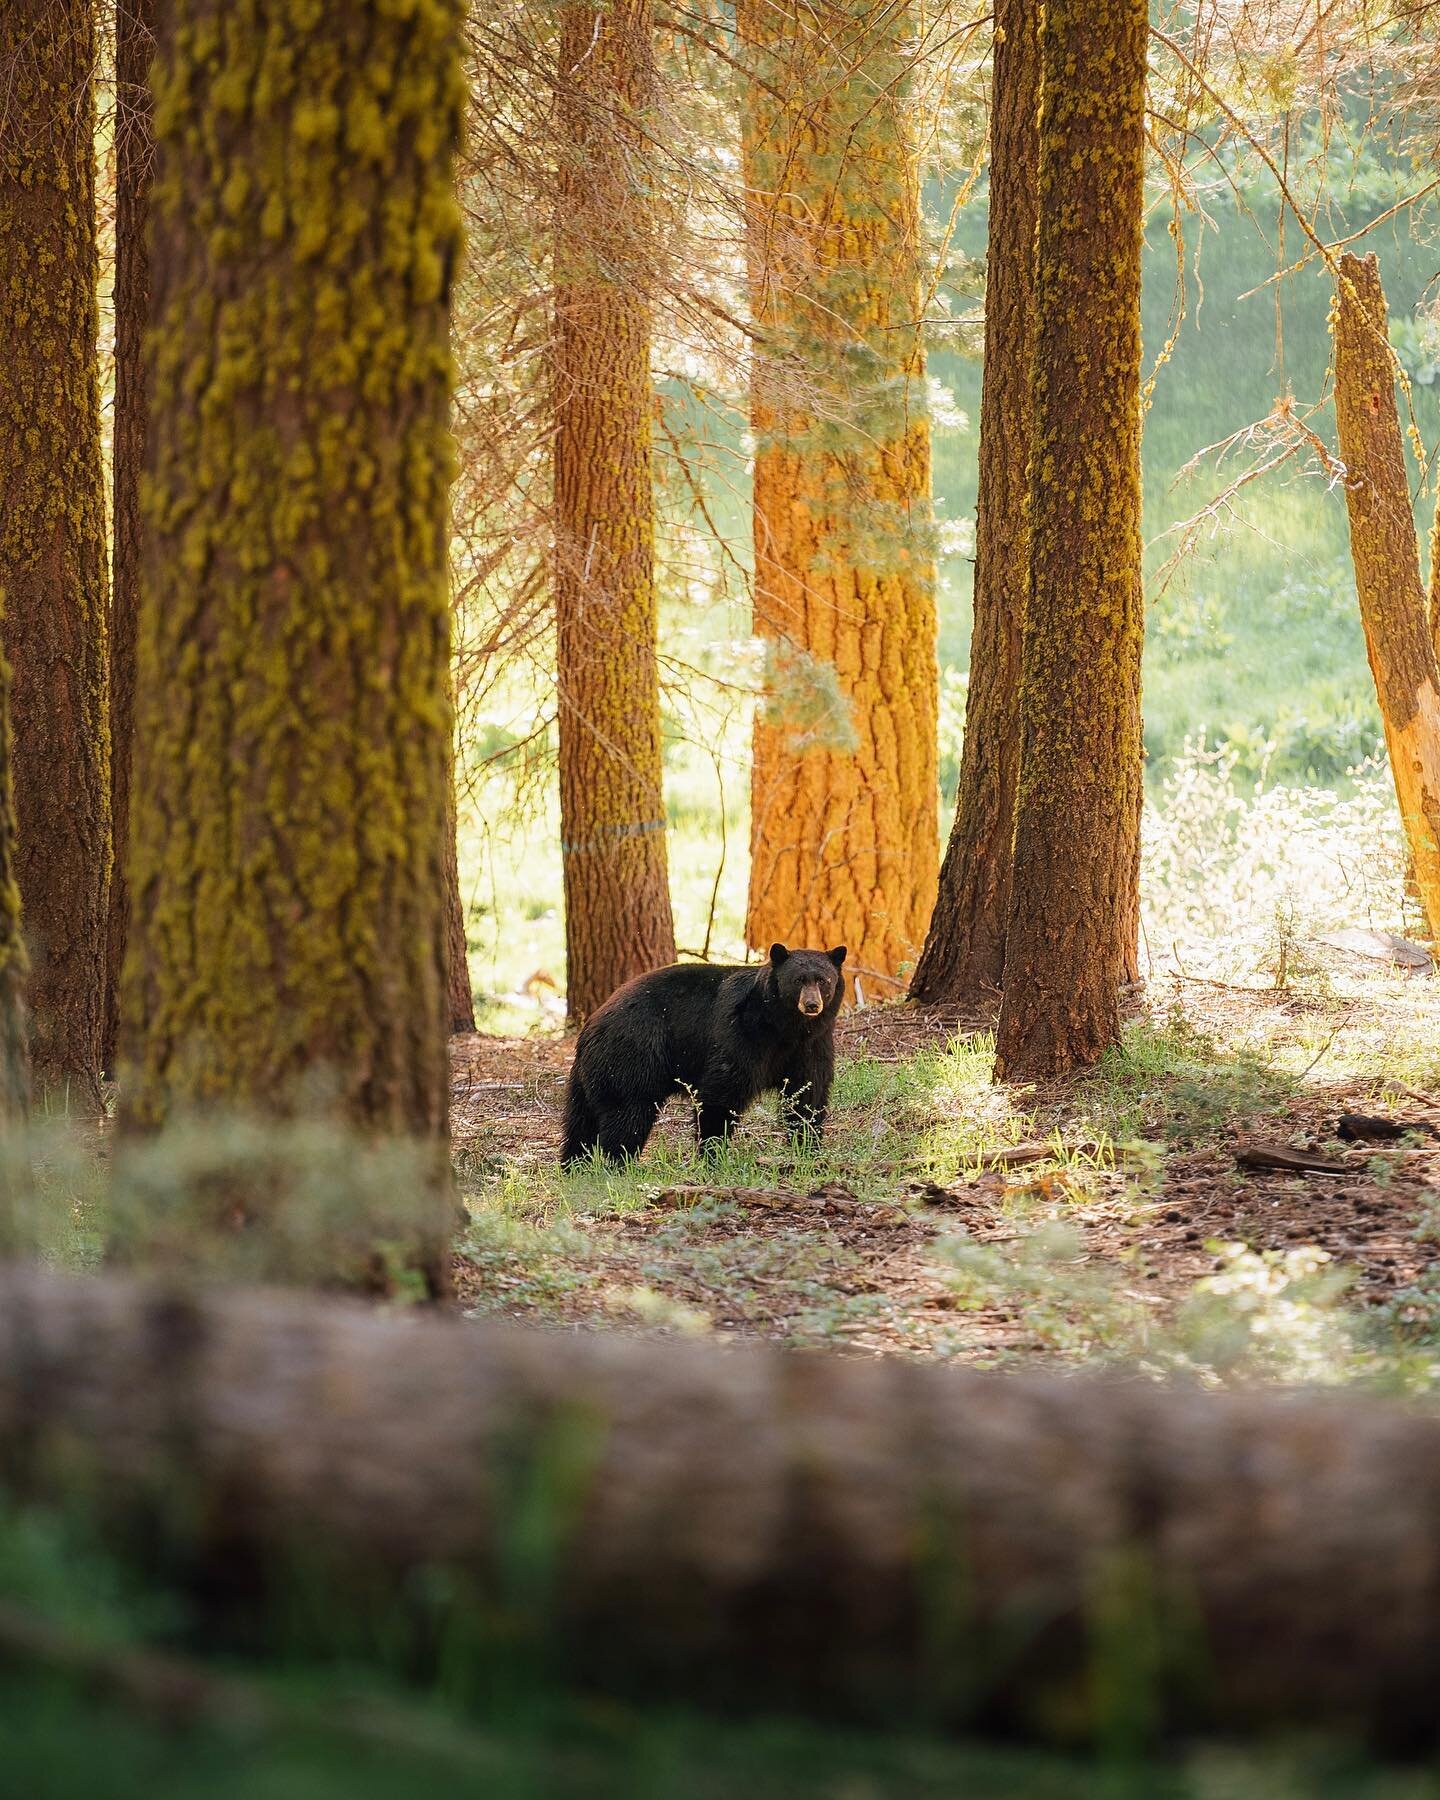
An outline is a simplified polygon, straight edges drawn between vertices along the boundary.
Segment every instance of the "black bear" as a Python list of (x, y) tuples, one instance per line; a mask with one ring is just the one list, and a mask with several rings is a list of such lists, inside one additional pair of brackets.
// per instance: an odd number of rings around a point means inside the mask
[(747, 1106), (762, 1093), (779, 1090), (784, 1121), (795, 1138), (817, 1138), (823, 1126), (834, 1070), (834, 1024), (843, 998), (845, 946), (826, 952), (788, 949), (777, 942), (764, 965), (731, 968), (698, 964), (674, 965), (627, 982), (585, 1022), (578, 1039), (566, 1097), (562, 1162), (571, 1163), (597, 1149), (609, 1160), (640, 1154), (668, 1097), (688, 1089), (698, 1101), (698, 1136), (702, 1148), (726, 1135)]

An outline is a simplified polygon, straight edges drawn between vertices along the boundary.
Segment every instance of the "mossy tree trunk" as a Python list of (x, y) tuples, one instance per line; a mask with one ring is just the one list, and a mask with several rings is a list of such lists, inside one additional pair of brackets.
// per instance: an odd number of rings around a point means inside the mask
[(650, 276), (654, 257), (645, 145), (654, 87), (652, 0), (605, 0), (565, 6), (561, 16), (558, 79), (559, 184), (555, 222), (556, 296), (553, 362), (555, 587), (561, 820), (569, 1016), (581, 1021), (627, 979), (675, 960), (663, 797), (654, 554)]
[(1335, 334), (1335, 401), (1339, 449), (1347, 470), (1345, 489), (1357, 593), (1415, 889), (1432, 939), (1440, 935), (1440, 682), (1421, 574), (1400, 420), (1395, 400), (1395, 370), (1389, 346), (1388, 313), (1376, 257), (1345, 254), (1340, 257)]
[(1145, 156), (1144, 113), (1148, 23), (1145, 0), (1047, 0), (1042, 27), (1042, 114), (1036, 286), (1035, 437), (1031, 482), (1031, 587), (1023, 631), (1020, 764), (1004, 988), (997, 1038), (997, 1074), (1009, 1080), (1054, 1075), (1092, 1063), (1119, 1038), (1119, 989), (1134, 972), (1142, 766), (1140, 675), (1143, 634), (1140, 516), (1140, 280)]
[(130, 912), (127, 857), (137, 629), (141, 575), (140, 485), (144, 460), (147, 408), (144, 341), (149, 302), (148, 203), (153, 147), (149, 74), (154, 47), (155, 0), (117, 0), (115, 19), (115, 386), (112, 443), (112, 564), (109, 633), (110, 673), (111, 811), (114, 852), (109, 896), (102, 1057), (104, 1068), (113, 1071), (119, 1043), (120, 994)]
[(449, 289), (461, 231), (451, 171), (464, 94), (460, 55), (461, 0), (333, 0), (300, 9), (271, 0), (174, 0), (162, 10), (155, 74), (150, 414), (132, 798), (131, 933), (123, 1009), (122, 1122), (136, 1131), (205, 1107), (286, 1114), (323, 1105), (369, 1130), (414, 1141), (434, 1177), (424, 1222), (427, 1274), (439, 1281), (449, 1223), (444, 852), (452, 711), (448, 695)]
[[(10, 670), (0, 651), (0, 1133), (27, 1118), (29, 1098), (29, 1040), (25, 990), (28, 965), (24, 941), (21, 898), (17, 878), (16, 832), (12, 775), (12, 740), (10, 722)], [(0, 595), (0, 617), (3, 617), (3, 595)]]
[(198, 1298), (13, 1264), (0, 1267), (0, 1480), (32, 1499), (73, 1504), (82, 1478), (97, 1521), (189, 1589), (208, 1634), (278, 1623), (292, 1652), (311, 1600), (332, 1649), (351, 1599), (372, 1631), (381, 1606), (416, 1651), (466, 1645), (541, 1658), (548, 1675), (643, 1698), (971, 1729), (1109, 1744), (1131, 1731), (1306, 1729), (1377, 1735), (1413, 1754), (1440, 1742), (1433, 1676), (1440, 1651), (1440, 1418), (1376, 1399), (1167, 1388), (1073, 1375), (993, 1375), (886, 1360), (827, 1358), (412, 1318), (291, 1296), (214, 1289)]
[(985, 346), (981, 404), (972, 645), (956, 816), (940, 876), (937, 903), (910, 990), (916, 1000), (976, 1006), (996, 1000), (1003, 978), (1020, 739), (1021, 634), (1029, 582), (1029, 468), (1033, 431), (1035, 240), (1038, 198), (1040, 75), (1039, 8), (1029, 0), (997, 0), (994, 31), (985, 302)]
[(0, 12), (0, 551), (0, 588), (5, 594), (4, 646), (13, 670), (15, 863), (33, 969), (30, 983), (35, 1080), (49, 1103), (92, 1113), (99, 1110), (107, 890), (110, 860), (109, 763), (106, 675), (106, 547), (99, 402), (93, 79), (97, 28), (91, 0), (10, 0)]
[(938, 867), (936, 610), (929, 426), (924, 393), (918, 172), (906, 65), (915, 21), (906, 7), (875, 8), (856, 0), (740, 0), (737, 22), (750, 71), (744, 129), (751, 313), (764, 339), (753, 368), (755, 631), (768, 647), (767, 691), (754, 731), (748, 942), (762, 949), (775, 939), (823, 947), (845, 942), (860, 983), (877, 999), (904, 986), (903, 972), (918, 955), (935, 900)]

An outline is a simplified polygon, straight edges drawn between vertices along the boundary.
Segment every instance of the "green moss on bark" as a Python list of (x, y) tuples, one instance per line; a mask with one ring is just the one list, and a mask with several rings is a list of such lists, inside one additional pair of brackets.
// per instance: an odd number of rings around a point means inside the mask
[(3, 642), (13, 670), (15, 864), (33, 967), (31, 985), (36, 1083), (51, 1104), (98, 1111), (106, 897), (109, 868), (109, 747), (106, 686), (106, 554), (97, 359), (98, 322), (92, 80), (96, 57), (95, 16), (90, 0), (11, 0), (0, 12), (0, 68), (4, 77), (3, 126), (0, 133), (0, 587), (8, 597)]
[(130, 872), (133, 909), (122, 1046), (125, 1121), (150, 1128), (181, 1111), (219, 1105), (288, 1113), (326, 1096), (356, 1124), (434, 1144), (438, 1171), (448, 1123), (444, 846), (449, 768), (447, 490), (452, 473), (448, 287), (461, 236), (451, 168), (463, 101), (459, 0), (178, 0), (164, 10), (155, 67), (151, 366)]
[(1145, 0), (1047, 0), (1042, 30), (1042, 109), (1036, 288), (1035, 435), (1030, 481), (1031, 585), (1022, 641), (1021, 750), (1003, 1000), (997, 1035), (997, 1073), (1012, 1079), (1056, 1074), (1092, 1062), (1119, 1037), (1119, 987), (1134, 971), (1142, 768), (1140, 672), (1143, 631), (1140, 518), (1140, 274), (1144, 188), (1144, 110), (1148, 23)]

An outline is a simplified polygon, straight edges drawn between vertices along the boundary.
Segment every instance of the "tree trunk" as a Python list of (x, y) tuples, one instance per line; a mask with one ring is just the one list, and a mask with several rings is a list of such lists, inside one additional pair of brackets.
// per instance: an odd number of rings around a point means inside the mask
[(11, 0), (0, 13), (0, 62), (4, 92), (0, 150), (0, 590), (5, 596), (4, 646), (13, 670), (16, 867), (33, 970), (30, 982), (35, 1080), (50, 1104), (99, 1112), (107, 883), (110, 863), (109, 766), (106, 678), (106, 547), (98, 379), (98, 309), (93, 120), (96, 31), (92, 0)]
[(449, 1227), (444, 855), (451, 724), (448, 684), (449, 285), (461, 233), (450, 173), (464, 95), (460, 58), (461, 0), (405, 9), (377, 0), (308, 9), (177, 0), (162, 9), (155, 78), (157, 162), (152, 192), (152, 368), (131, 837), (132, 945), (126, 975), (123, 1121), (132, 1131), (214, 1107), (283, 1115), (326, 1105), (364, 1129), (414, 1142), (433, 1174), (425, 1266), (437, 1281)]
[(119, 1043), (120, 992), (129, 918), (127, 855), (137, 627), (141, 576), (140, 482), (144, 463), (147, 405), (144, 366), (144, 338), (149, 302), (148, 200), (153, 148), (149, 71), (154, 48), (155, 0), (118, 0), (115, 19), (115, 386), (112, 463), (113, 467), (112, 568), (109, 631), (110, 670), (111, 814), (114, 851), (109, 897), (102, 1055), (103, 1068), (113, 1072)]
[(15, 1494), (72, 1503), (80, 1492), (191, 1589), (212, 1642), (238, 1614), (249, 1634), (270, 1612), (294, 1652), (307, 1591), (320, 1596), (331, 1643), (342, 1640), (346, 1606), (418, 1607), (443, 1592), (458, 1610), (417, 1630), (388, 1614), (399, 1642), (480, 1648), (490, 1618), (498, 1657), (540, 1653), (557, 1674), (653, 1699), (790, 1709), (1112, 1742), (1138, 1715), (1156, 1729), (1301, 1727), (1372, 1732), (1416, 1750), (1440, 1742), (1433, 1676), (1440, 1653), (1440, 1419), (1382, 1401), (1245, 1392), (1217, 1395), (1085, 1377), (983, 1375), (892, 1360), (857, 1361), (478, 1325), (229, 1288), (188, 1300), (172, 1290), (13, 1265), (0, 1268), (0, 1477)]
[(754, 730), (748, 942), (761, 950), (777, 939), (820, 948), (846, 943), (860, 984), (876, 999), (903, 989), (934, 907), (938, 869), (936, 608), (930, 450), (921, 326), (919, 189), (906, 66), (914, 20), (906, 7), (876, 9), (853, 0), (741, 0), (736, 16), (749, 67), (744, 140), (750, 309), (764, 340), (753, 369), (755, 633), (767, 644), (767, 695)]
[(1031, 482), (1031, 591), (1023, 632), (1022, 737), (1004, 991), (997, 1036), (997, 1077), (1017, 1080), (1055, 1075), (1092, 1063), (1119, 1038), (1119, 987), (1134, 974), (1142, 765), (1140, 674), (1143, 631), (1140, 518), (1140, 273), (1144, 187), (1147, 18), (1144, 0), (1047, 0), (1042, 28), (1042, 115), (1036, 287), (1035, 442)]
[[(25, 991), (28, 965), (24, 941), (21, 899), (16, 876), (16, 838), (12, 775), (12, 741), (10, 723), (10, 670), (0, 651), (0, 1134), (27, 1118), (29, 1099), (29, 1037)], [(3, 619), (3, 596), (0, 596), (0, 619)]]
[(1335, 339), (1335, 401), (1339, 450), (1348, 470), (1345, 487), (1353, 561), (1361, 615), (1417, 895), (1432, 939), (1440, 935), (1440, 681), (1423, 588), (1400, 422), (1394, 395), (1395, 370), (1389, 347), (1388, 313), (1376, 257), (1345, 254), (1340, 258)]
[(450, 1034), (474, 1032), (476, 1026), (473, 995), (470, 977), (464, 906), (460, 883), (457, 842), (457, 811), (452, 767), (444, 846), (447, 959), (447, 985)]
[(646, 115), (654, 96), (652, 0), (606, 0), (606, 5), (568, 4), (561, 17), (557, 119), (561, 146), (556, 234), (557, 290), (553, 371), (555, 556), (561, 817), (569, 1016), (580, 1022), (626, 980), (675, 960), (662, 783), (651, 441), (654, 400), (650, 369), (651, 220), (645, 169)]
[(925, 947), (911, 984), (912, 998), (929, 1003), (985, 1004), (997, 998), (1003, 978), (1019, 753), (1021, 634), (1029, 582), (1029, 467), (1033, 429), (1034, 290), (1039, 148), (1040, 65), (1039, 10), (1029, 0), (998, 0), (995, 17), (985, 303), (985, 353), (981, 404), (973, 627), (965, 726), (956, 814)]

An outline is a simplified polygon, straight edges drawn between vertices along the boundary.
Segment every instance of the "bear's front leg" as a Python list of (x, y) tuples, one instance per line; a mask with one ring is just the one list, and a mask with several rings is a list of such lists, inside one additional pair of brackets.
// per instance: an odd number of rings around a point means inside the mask
[(722, 1146), (732, 1133), (739, 1117), (738, 1111), (722, 1104), (708, 1104), (702, 1103), (697, 1114), (697, 1139), (699, 1151), (703, 1152)]
[(751, 1090), (753, 1085), (744, 1072), (727, 1059), (716, 1056), (709, 1062), (697, 1093), (697, 1140), (701, 1152), (722, 1144), (730, 1135), (753, 1095)]
[(823, 1135), (834, 1072), (833, 1047), (828, 1039), (806, 1047), (793, 1061), (783, 1077), (780, 1088), (780, 1119), (795, 1143), (816, 1145)]

